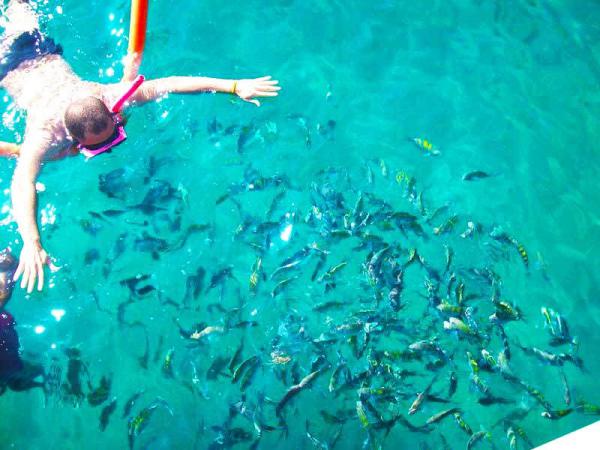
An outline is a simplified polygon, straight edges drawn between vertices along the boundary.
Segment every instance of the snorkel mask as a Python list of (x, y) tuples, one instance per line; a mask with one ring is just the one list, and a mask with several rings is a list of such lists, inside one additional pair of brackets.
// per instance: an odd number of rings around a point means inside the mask
[(82, 154), (88, 159), (109, 150), (123, 142), (127, 137), (125, 132), (124, 125), (119, 114), (122, 109), (125, 102), (134, 94), (144, 81), (145, 79), (143, 75), (138, 75), (132, 83), (128, 90), (115, 102), (111, 109), (111, 114), (115, 124), (115, 128), (113, 134), (107, 139), (97, 144), (85, 146), (78, 144), (77, 147)]

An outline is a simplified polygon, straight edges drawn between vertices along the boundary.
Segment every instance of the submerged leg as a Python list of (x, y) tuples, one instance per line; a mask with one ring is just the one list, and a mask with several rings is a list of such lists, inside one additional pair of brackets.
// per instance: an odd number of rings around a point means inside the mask
[(12, 295), (12, 291), (14, 284), (13, 276), (18, 265), (17, 259), (11, 254), (9, 247), (4, 250), (0, 251), (0, 312), (2, 312), (4, 307)]
[(9, 385), (13, 377), (17, 375), (22, 370), (24, 366), (19, 354), (19, 339), (15, 329), (15, 321), (11, 314), (3, 310), (0, 314), (0, 383), (4, 385)]
[(3, 308), (11, 297), (12, 289), (14, 285), (13, 276), (17, 263), (16, 259), (12, 256), (9, 249), (0, 252), (0, 387), (0, 391), (3, 391), (10, 381), (13, 376), (23, 369), (23, 365), (19, 353), (19, 339), (15, 329), (15, 323), (14, 319), (10, 313)]
[(7, 383), (9, 388), (14, 391), (23, 391), (38, 387), (43, 389), (45, 385), (44, 381), (45, 373), (43, 366), (39, 364), (34, 364), (27, 362), (23, 362), (23, 366), (21, 370), (11, 376)]

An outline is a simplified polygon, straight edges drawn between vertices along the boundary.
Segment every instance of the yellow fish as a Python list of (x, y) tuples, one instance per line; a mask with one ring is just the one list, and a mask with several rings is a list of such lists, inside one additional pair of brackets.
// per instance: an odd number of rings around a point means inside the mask
[(434, 156), (436, 156), (440, 154), (440, 152), (429, 140), (420, 138), (412, 138), (412, 140), (416, 146), (424, 150), (430, 154)]

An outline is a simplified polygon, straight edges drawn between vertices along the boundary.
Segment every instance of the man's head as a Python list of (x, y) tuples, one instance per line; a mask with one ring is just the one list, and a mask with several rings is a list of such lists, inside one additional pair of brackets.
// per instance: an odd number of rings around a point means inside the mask
[(70, 104), (67, 109), (64, 116), (65, 125), (71, 136), (84, 146), (94, 146), (108, 140), (115, 132), (116, 126), (111, 113), (103, 101), (95, 97), (90, 96), (75, 101)]

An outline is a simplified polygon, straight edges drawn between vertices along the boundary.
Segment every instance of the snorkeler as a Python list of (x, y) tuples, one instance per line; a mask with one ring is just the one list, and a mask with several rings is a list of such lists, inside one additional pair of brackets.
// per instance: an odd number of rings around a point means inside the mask
[(88, 158), (109, 150), (125, 140), (126, 136), (120, 111), (131, 104), (140, 104), (154, 100), (169, 93), (221, 92), (236, 95), (245, 101), (261, 106), (256, 97), (276, 97), (280, 88), (277, 81), (268, 76), (252, 79), (223, 79), (177, 76), (145, 81), (142, 76), (136, 78), (142, 55), (126, 59), (124, 71), (126, 75), (119, 83), (104, 84), (82, 80), (74, 72), (62, 56), (62, 47), (40, 33), (36, 14), (26, 0), (11, 0), (1, 20), (5, 30), (0, 43), (0, 84), (13, 99), (16, 106), (27, 113), (27, 122), (23, 142), (19, 145), (0, 141), (0, 155), (19, 157), (11, 185), (13, 212), (23, 244), (14, 280), (22, 276), (21, 286), (31, 293), (37, 280), (38, 291), (44, 286), (44, 266), (51, 263), (42, 243), (37, 222), (37, 197), (35, 183), (43, 162), (81, 153)]

